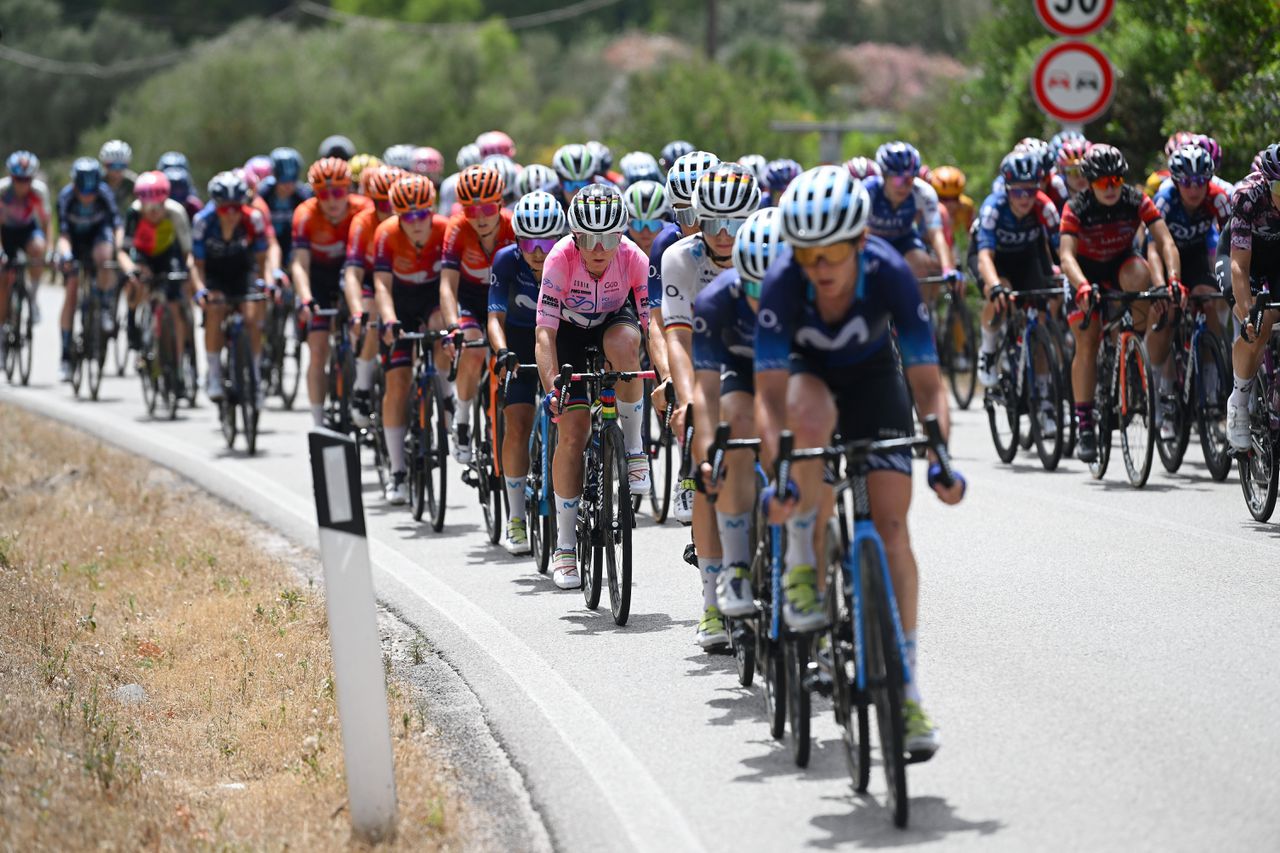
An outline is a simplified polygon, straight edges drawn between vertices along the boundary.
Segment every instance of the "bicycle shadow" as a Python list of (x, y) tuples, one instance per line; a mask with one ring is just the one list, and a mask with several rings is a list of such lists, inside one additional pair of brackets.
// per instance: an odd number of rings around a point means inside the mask
[[(769, 737), (762, 739), (749, 739), (747, 743), (764, 745), (770, 748), (766, 752), (744, 759), (739, 763), (752, 772), (733, 777), (733, 782), (766, 783), (782, 777), (794, 777), (803, 782), (827, 781), (847, 776), (848, 772), (841, 752), (843, 745), (838, 738), (823, 740), (812, 737), (809, 766), (801, 768), (795, 764), (789, 739), (790, 733), (789, 728), (782, 739), (776, 740)], [(763, 699), (758, 706), (763, 710)], [(762, 718), (761, 725), (766, 725)]]
[(714, 675), (731, 674), (736, 678), (736, 662), (728, 646), (712, 651), (706, 651), (684, 659), (685, 661), (695, 665), (686, 671), (688, 676), (701, 677)]
[(1208, 492), (1208, 489), (1173, 483), (1155, 483), (1150, 480), (1141, 488), (1135, 488), (1126, 480), (1091, 480), (1089, 487), (1102, 490), (1106, 492), (1133, 493), (1147, 492), (1152, 493), (1162, 493), (1174, 491), (1184, 492)]
[(542, 595), (548, 593), (579, 592), (575, 590), (560, 590), (554, 583), (549, 573), (545, 575), (534, 573), (512, 577), (510, 583), (524, 588), (516, 591), (518, 596), (527, 596)]
[(850, 846), (868, 848), (898, 847), (945, 840), (956, 833), (969, 832), (981, 837), (992, 836), (1007, 826), (1000, 820), (968, 820), (957, 815), (956, 810), (945, 798), (930, 796), (910, 798), (909, 825), (901, 830), (893, 825), (891, 813), (884, 802), (870, 794), (852, 794), (850, 798), (822, 797), (823, 800), (849, 803), (852, 798), (852, 809), (839, 813), (816, 815), (810, 821), (810, 825), (824, 833), (825, 837), (810, 839), (805, 846), (826, 849)]
[(609, 632), (632, 634), (645, 634), (672, 630), (676, 628), (687, 628), (696, 626), (697, 620), (690, 619), (677, 620), (664, 613), (631, 614), (625, 626), (616, 625), (607, 604), (607, 589), (603, 592), (601, 607), (595, 611), (587, 610), (563, 615), (559, 619), (579, 626), (567, 632), (573, 635), (592, 635)]

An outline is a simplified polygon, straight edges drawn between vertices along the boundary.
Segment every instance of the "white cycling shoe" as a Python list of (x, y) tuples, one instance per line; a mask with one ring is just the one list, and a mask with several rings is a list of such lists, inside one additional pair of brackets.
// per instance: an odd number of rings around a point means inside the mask
[(581, 579), (578, 572), (576, 551), (569, 549), (563, 549), (557, 548), (553, 555), (553, 581), (558, 588), (564, 590), (577, 589), (581, 587)]
[(682, 480), (678, 485), (675, 496), (673, 511), (675, 519), (683, 524), (690, 524), (693, 516), (694, 493), (695, 492), (693, 480)]
[(1227, 436), (1232, 449), (1238, 452), (1247, 452), (1250, 447), (1250, 419), (1247, 398), (1243, 400), (1238, 399), (1237, 394), (1233, 393), (1228, 399), (1227, 406)]

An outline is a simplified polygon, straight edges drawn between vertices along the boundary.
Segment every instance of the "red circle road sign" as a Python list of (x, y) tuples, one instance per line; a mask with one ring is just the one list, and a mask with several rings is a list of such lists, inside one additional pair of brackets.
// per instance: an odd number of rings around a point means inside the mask
[(1102, 28), (1114, 12), (1115, 0), (1035, 0), (1035, 7), (1038, 16), (1045, 27), (1056, 34), (1072, 37), (1088, 35)]
[(1085, 124), (1095, 119), (1103, 113), (1111, 101), (1115, 86), (1114, 72), (1108, 59), (1101, 51), (1089, 44), (1075, 41), (1060, 41), (1046, 49), (1037, 61), (1032, 74), (1031, 87), (1038, 106), (1051, 118), (1065, 124)]

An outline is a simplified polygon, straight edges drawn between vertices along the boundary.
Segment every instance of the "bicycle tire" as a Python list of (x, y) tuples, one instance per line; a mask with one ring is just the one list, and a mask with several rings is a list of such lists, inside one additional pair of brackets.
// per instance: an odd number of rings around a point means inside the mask
[(728, 620), (733, 624), (729, 625), (731, 645), (735, 660), (735, 664), (738, 682), (743, 688), (750, 688), (753, 682), (756, 668), (755, 657), (755, 631), (751, 620), (735, 618)]
[(1124, 367), (1120, 414), (1121, 449), (1129, 482), (1135, 488), (1143, 488), (1149, 476), (1154, 452), (1155, 422), (1154, 382), (1145, 344), (1135, 333), (1124, 337), (1121, 356)]
[(429, 397), (430, 406), (427, 435), (430, 440), (427, 449), (427, 475), (431, 482), (430, 497), (431, 525), (434, 532), (441, 532), (445, 522), (448, 481), (448, 459), (449, 455), (444, 398), (438, 383), (432, 380)]
[(148, 322), (142, 324), (139, 329), (140, 345), (138, 357), (138, 374), (142, 389), (144, 405), (149, 415), (154, 417), (158, 402), (156, 331), (155, 327), (156, 321), (152, 304), (148, 302), (148, 308), (153, 310), (147, 315)]
[(1109, 466), (1112, 442), (1111, 437), (1115, 405), (1111, 390), (1116, 387), (1117, 354), (1111, 350), (1109, 343), (1105, 342), (1099, 348), (1097, 375), (1095, 388), (1094, 427), (1096, 434), (1096, 457), (1094, 462), (1087, 463), (1092, 479), (1102, 480)]
[(431, 482), (427, 460), (430, 449), (430, 401), (420, 382), (415, 380), (409, 400), (407, 443), (406, 453), (410, 510), (415, 521), (421, 521), (430, 503), (434, 504), (434, 488)]
[(1247, 508), (1256, 522), (1265, 523), (1269, 521), (1274, 511), (1277, 497), (1278, 468), (1276, 462), (1277, 435), (1271, 424), (1272, 418), (1269, 400), (1274, 377), (1264, 371), (1260, 371), (1251, 387), (1250, 450), (1238, 455), (1238, 470), (1240, 482)]
[(502, 515), (501, 488), (494, 473), (495, 461), (492, 435), (493, 423), (488, 414), (487, 391), (489, 385), (486, 374), (481, 376), (480, 390), (473, 399), (472, 423), (478, 427), (472, 435), (477, 490), (484, 518), (487, 539), (491, 545), (497, 545), (501, 537)]
[(230, 389), (225, 388), (225, 382), (223, 397), (218, 403), (220, 423), (225, 442), (228, 449), (233, 448), (237, 433), (236, 412), (237, 408), (232, 397)]
[(298, 327), (296, 306), (290, 305), (285, 312), (283, 354), (281, 366), (281, 397), (285, 410), (292, 410), (301, 384), (301, 379), (305, 372), (303, 365), (303, 352), (306, 348), (305, 343), (305, 335)]
[(542, 510), (544, 489), (543, 482), (544, 461), (543, 456), (544, 450), (540, 424), (536, 418), (530, 435), (529, 454), (530, 465), (528, 478), (526, 482), (525, 509), (531, 554), (540, 574), (546, 574), (549, 565), (551, 548), (554, 537), (550, 532), (549, 523), (554, 517), (554, 508), (549, 505), (546, 514)]
[(1230, 445), (1226, 438), (1225, 418), (1228, 390), (1232, 385), (1231, 372), (1227, 365), (1221, 340), (1213, 332), (1205, 330), (1198, 336), (1193, 367), (1193, 393), (1192, 400), (1196, 410), (1197, 429), (1206, 466), (1213, 480), (1223, 482), (1231, 472), (1232, 454)]
[(809, 660), (810, 638), (806, 635), (797, 635), (784, 642), (788, 676), (788, 709), (790, 740), (793, 759), (797, 767), (807, 767), (810, 756), (811, 697), (806, 678)]
[(236, 380), (238, 387), (237, 396), (242, 418), (243, 433), (248, 455), (252, 456), (256, 454), (256, 446), (259, 412), (257, 406), (257, 383), (253, 375), (252, 360), (247, 329), (243, 326), (236, 338), (237, 357), (236, 358), (238, 375)]
[[(1046, 471), (1055, 471), (1062, 457), (1063, 449), (1063, 424), (1061, 416), (1061, 390), (1058, 383), (1059, 370), (1054, 349), (1051, 345), (1047, 331), (1038, 325), (1031, 336), (1029, 357), (1035, 374), (1034, 364), (1043, 363), (1046, 367), (1045, 374), (1047, 385), (1043, 399), (1041, 395), (1039, 378), (1030, 383), (1028, 390), (1029, 398), (1028, 415), (1030, 430), (1040, 462)], [(1055, 417), (1054, 429), (1045, 432), (1040, 415), (1046, 404)]]
[(1018, 392), (1016, 388), (1016, 378), (1013, 369), (1005, 369), (1018, 363), (1017, 353), (1007, 338), (997, 355), (1000, 372), (996, 386), (987, 389), (984, 399), (984, 407), (987, 413), (990, 432), (999, 460), (1006, 464), (1012, 462), (1018, 451), (1020, 422)]
[(888, 599), (889, 594), (884, 584), (878, 550), (864, 546), (859, 560), (865, 615), (867, 682), (872, 703), (875, 707), (882, 763), (893, 822), (899, 829), (907, 825), (909, 807), (906, 771), (905, 728), (903, 713), (903, 669), (891, 615), (894, 611)]
[(663, 524), (668, 518), (672, 496), (672, 444), (670, 431), (662, 422), (663, 413), (654, 408), (650, 399), (650, 390), (646, 389), (646, 423), (650, 434), (647, 443), (649, 453), (650, 477), (651, 481), (650, 502), (656, 524)]
[[(948, 303), (945, 321), (944, 342), (948, 352), (947, 373), (953, 396), (960, 409), (967, 410), (971, 405), (977, 386), (977, 371), (978, 361), (976, 324), (963, 295), (953, 294)], [(957, 355), (962, 355), (968, 365), (967, 369), (958, 366)]]
[[(1164, 439), (1162, 430), (1156, 429), (1155, 440), (1157, 454), (1165, 471), (1169, 473), (1176, 473), (1182, 465), (1189, 442), (1192, 414), (1189, 400), (1184, 400), (1183, 393), (1187, 371), (1191, 369), (1186, 356), (1186, 328), (1180, 323), (1171, 344), (1170, 357), (1174, 373), (1168, 393), (1159, 392), (1159, 380), (1155, 386), (1157, 398), (1156, 411), (1162, 423), (1168, 416), (1164, 411), (1166, 403), (1171, 404), (1175, 437), (1171, 440)], [(1154, 366), (1151, 373), (1156, 374)]]
[(781, 740), (784, 736), (787, 711), (787, 669), (783, 647), (783, 640), (768, 640), (766, 644), (765, 677), (763, 682), (766, 710), (771, 736), (776, 740)]
[(22, 316), (23, 310), (23, 304), (22, 282), (16, 276), (10, 292), (7, 320), (3, 330), (6, 336), (3, 368), (7, 381), (13, 383), (14, 376), (17, 371), (19, 358), (21, 351), (21, 338), (24, 324)]
[[(597, 610), (602, 593), (604, 557), (600, 534), (603, 522), (601, 508), (603, 487), (601, 480), (604, 469), (602, 457), (603, 451), (596, 437), (589, 435), (584, 465), (583, 488), (577, 516), (577, 528), (580, 558), (580, 569), (584, 601), (588, 609)], [(587, 561), (582, 565), (583, 557)]]
[(171, 306), (165, 305), (160, 310), (160, 332), (156, 351), (159, 370), (152, 376), (158, 380), (157, 391), (163, 390), (162, 400), (168, 420), (176, 420), (180, 398), (178, 382), (180, 367), (175, 356), (176, 342), (176, 329)]
[(606, 526), (600, 532), (608, 579), (611, 610), (615, 624), (623, 627), (628, 619), (631, 602), (632, 582), (632, 554), (633, 504), (628, 477), (628, 467), (621, 427), (615, 422), (606, 432), (606, 447), (601, 494), (603, 498), (601, 518)]
[(20, 319), (18, 324), (17, 368), (22, 387), (29, 384), (34, 352), (34, 310), (24, 271), (16, 280), (14, 287), (20, 290), (18, 303), (20, 312)]
[[(123, 288), (118, 284), (113, 291), (111, 306), (111, 311), (113, 318), (113, 334), (108, 337), (112, 356), (112, 361), (117, 377), (123, 377), (127, 370), (130, 348), (127, 333), (121, 334), (122, 328), (127, 329), (127, 324), (130, 313), (128, 307), (127, 300), (122, 292)], [(123, 315), (120, 309), (124, 305)]]
[(852, 786), (857, 793), (865, 793), (869, 785), (871, 768), (869, 707), (865, 695), (857, 691), (855, 653), (852, 618), (853, 606), (843, 566), (845, 546), (834, 519), (829, 526), (826, 540), (827, 562), (827, 592), (829, 647), (831, 655), (832, 701), (835, 720), (841, 731), (841, 745)]
[(91, 294), (85, 331), (85, 351), (82, 359), (84, 363), (90, 400), (98, 401), (105, 358), (105, 342), (101, 322), (102, 307), (98, 296)]

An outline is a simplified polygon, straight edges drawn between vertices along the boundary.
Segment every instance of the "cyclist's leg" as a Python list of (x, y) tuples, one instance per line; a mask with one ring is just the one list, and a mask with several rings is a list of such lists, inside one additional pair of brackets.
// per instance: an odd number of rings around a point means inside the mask
[[(787, 597), (784, 616), (791, 627), (800, 630), (813, 630), (825, 623), (825, 613), (818, 596), (816, 536), (826, 518), (820, 518), (822, 510), (830, 505), (827, 496), (831, 489), (824, 481), (824, 466), (813, 461), (792, 466), (791, 478), (799, 489), (798, 507), (786, 524), (787, 539), (784, 560), (787, 571), (784, 581)], [(788, 386), (787, 407), (787, 428), (794, 432), (796, 449), (826, 446), (830, 441), (837, 425), (837, 406), (828, 382), (805, 362), (793, 362), (793, 372)]]
[(223, 378), (222, 373), (221, 354), (225, 341), (222, 325), (228, 309), (224, 301), (224, 294), (220, 289), (217, 282), (208, 279), (206, 286), (210, 292), (204, 311), (204, 320), (207, 382), (205, 391), (211, 400), (221, 399)]
[(43, 231), (33, 225), (31, 233), (26, 242), (27, 268), (27, 278), (29, 295), (34, 305), (37, 289), (45, 271), (45, 257), (47, 249), (47, 242)]
[(60, 327), (62, 342), (62, 360), (65, 364), (70, 357), (74, 316), (79, 307), (80, 295), (79, 290), (82, 273), (82, 257), (88, 249), (81, 241), (65, 238), (66, 242), (61, 245), (70, 253), (72, 260), (64, 275), (65, 289), (63, 305), (60, 317)]
[[(455, 459), (464, 464), (470, 462), (470, 436), (472, 409), (475, 397), (479, 390), (479, 382), (488, 349), (477, 347), (461, 350), (458, 361), (458, 370), (455, 382), (454, 423)], [(469, 341), (479, 340), (483, 335), (479, 322), (485, 320), (485, 315), (475, 316), (463, 309), (461, 319), (464, 340)]]
[(109, 295), (114, 291), (116, 283), (116, 270), (106, 268), (108, 264), (114, 261), (115, 253), (112, 230), (108, 226), (95, 237), (92, 253), (97, 272), (96, 285), (103, 295)]
[[(310, 355), (307, 380), (309, 402), (315, 426), (323, 425), (325, 404), (328, 388), (327, 374), (330, 345), (330, 333), (333, 317), (311, 317), (307, 339)], [(338, 294), (336, 274), (321, 269), (313, 262), (311, 268), (312, 298), (319, 307), (326, 309), (334, 307)]]
[[(755, 478), (752, 455), (742, 452), (725, 454), (722, 482), (716, 506), (716, 523), (722, 551), (722, 568), (716, 599), (721, 611), (732, 616), (744, 615), (755, 610), (750, 585), (750, 527), (752, 504), (755, 494)], [(731, 439), (756, 437), (751, 365), (747, 362), (745, 378), (737, 370), (731, 369), (722, 374), (719, 421), (729, 423)]]
[[(502, 414), (504, 421), (503, 445), (501, 449), (502, 466), (510, 511), (508, 531), (510, 537), (512, 523), (519, 520), (523, 526), (525, 519), (524, 491), (530, 464), (528, 443), (533, 426), (537, 396), (536, 378), (531, 376), (523, 377), (515, 376), (509, 384)], [(534, 362), (534, 334), (532, 329), (517, 328), (507, 324), (505, 330), (508, 348), (522, 365)]]
[[(1082, 326), (1086, 314), (1079, 307), (1069, 315), (1068, 321), (1074, 335), (1076, 346), (1072, 364), (1072, 383), (1078, 427), (1082, 433), (1087, 433), (1089, 437), (1082, 439), (1082, 453), (1090, 452), (1086, 444), (1091, 441), (1097, 366), (1097, 359), (1106, 312), (1105, 304), (1101, 304), (1091, 318), (1087, 329)], [(1110, 264), (1096, 263), (1080, 257), (1079, 263), (1084, 274), (1095, 289), (1113, 285), (1116, 274)]]
[[(576, 549), (576, 518), (583, 487), (584, 453), (589, 436), (590, 420), (585, 387), (579, 382), (570, 386), (568, 404), (558, 419), (556, 445), (552, 461), (552, 479), (554, 490), (554, 505), (557, 516), (557, 545), (553, 560), (555, 564), (554, 581), (564, 588), (576, 587), (580, 583), (574, 563)], [(561, 323), (556, 336), (557, 362), (582, 366), (585, 362), (583, 351), (588, 346), (599, 346), (602, 329), (581, 329)]]
[(371, 390), (376, 370), (376, 359), (379, 354), (379, 344), (377, 330), (377, 312), (371, 275), (366, 275), (362, 288), (361, 308), (367, 320), (363, 338), (354, 344), (357, 352), (355, 381), (353, 387), (353, 392), (366, 394)]
[[(12, 286), (15, 276), (6, 264), (0, 276), (0, 326), (4, 325), (8, 320), (9, 305)], [(13, 236), (13, 230), (5, 227), (0, 227), (0, 256), (6, 258), (11, 262), (14, 256), (14, 250), (19, 243)], [(0, 348), (4, 346), (4, 341), (0, 338)]]
[[(649, 472), (642, 434), (644, 417), (643, 396), (643, 384), (640, 379), (617, 383), (616, 390), (619, 419), (624, 435), (624, 444), (627, 455), (629, 488), (633, 494), (647, 494), (649, 490)], [(604, 327), (602, 347), (607, 362), (612, 369), (622, 371), (639, 371), (639, 355), (641, 340), (639, 321), (629, 300)], [(713, 515), (710, 524), (714, 528)]]
[[(917, 280), (938, 274), (937, 262), (927, 252), (919, 236), (913, 234), (908, 238), (895, 242), (895, 246), (900, 246), (900, 251)], [(926, 305), (933, 305), (940, 293), (940, 284), (926, 284), (921, 286), (922, 298)]]
[(397, 342), (385, 348), (382, 411), (382, 423), (391, 475), (386, 486), (385, 497), (390, 504), (403, 504), (408, 498), (405, 484), (407, 477), (407, 463), (405, 453), (405, 441), (407, 430), (407, 403), (414, 375), (414, 347), (411, 342)]

